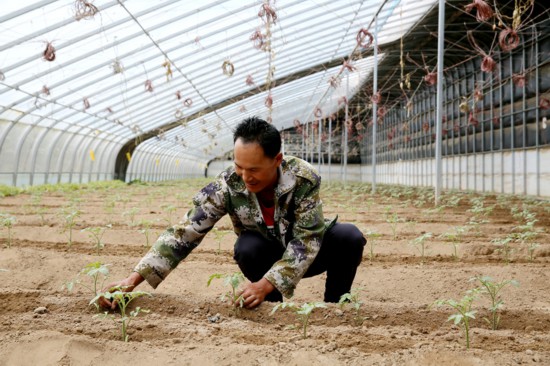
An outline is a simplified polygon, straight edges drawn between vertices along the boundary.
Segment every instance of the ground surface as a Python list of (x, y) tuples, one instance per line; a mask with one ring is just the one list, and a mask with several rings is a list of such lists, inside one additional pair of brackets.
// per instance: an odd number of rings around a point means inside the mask
[[(153, 297), (136, 299), (133, 305), (149, 309), (151, 313), (139, 315), (129, 326), (129, 342), (123, 342), (116, 324), (112, 320), (97, 318), (95, 308), (87, 306), (93, 293), (79, 284), (70, 292), (62, 285), (75, 277), (86, 264), (97, 261), (110, 265), (110, 281), (124, 278), (147, 250), (145, 233), (139, 229), (148, 228), (151, 242), (166, 226), (184, 213), (193, 194), (204, 182), (194, 180), (164, 185), (124, 185), (28, 194), (0, 198), (0, 212), (16, 218), (8, 244), (8, 227), (0, 227), (0, 365), (101, 365), (106, 364), (247, 365), (481, 365), (550, 364), (550, 215), (548, 202), (522, 201), (515, 197), (484, 196), (475, 204), (473, 195), (443, 196), (447, 207), (434, 211), (432, 198), (422, 193), (380, 187), (376, 195), (371, 195), (369, 187), (332, 185), (322, 191), (326, 216), (339, 215), (340, 221), (353, 222), (364, 231), (382, 235), (369, 241), (375, 258), (370, 259), (371, 247), (367, 247), (355, 281), (355, 288), (362, 288), (360, 314), (364, 319), (358, 320), (352, 307), (341, 308), (333, 304), (313, 312), (305, 340), (298, 329), (294, 314), (287, 309), (270, 315), (274, 303), (265, 303), (253, 311), (243, 310), (238, 317), (219, 297), (230, 289), (217, 279), (207, 288), (208, 277), (215, 273), (232, 273), (238, 270), (232, 258), (232, 247), (235, 237), (227, 220), (218, 223), (221, 240), (212, 234), (154, 291), (145, 283), (137, 289), (151, 292)], [(473, 302), (472, 309), (477, 311), (470, 328), (471, 346), (467, 351), (463, 329), (446, 320), (455, 311), (447, 306), (430, 306), (437, 300), (462, 299), (466, 291), (481, 284), (468, 281), (475, 276), (490, 276), (494, 282), (516, 279), (520, 286), (507, 285), (499, 292), (504, 303), (498, 330), (491, 330), (484, 318), (489, 315), (489, 300), (485, 294)], [(324, 276), (301, 281), (292, 300), (297, 304), (322, 300)], [(105, 247), (97, 253), (91, 236), (83, 228), (112, 225), (102, 237)], [(500, 245), (491, 241), (524, 232), (525, 242), (511, 240), (509, 265)], [(68, 230), (63, 231), (64, 218), (76, 209), (82, 212), (74, 218), (72, 245), (68, 246)], [(466, 230), (456, 239), (458, 259), (453, 258), (452, 233), (462, 227)], [(420, 245), (414, 246), (411, 241), (428, 232), (423, 260)], [(535, 226), (527, 226), (528, 214), (535, 214)], [(529, 257), (527, 248), (535, 242), (540, 244)], [(513, 206), (525, 215), (511, 215)], [(474, 217), (480, 225), (466, 224)]]

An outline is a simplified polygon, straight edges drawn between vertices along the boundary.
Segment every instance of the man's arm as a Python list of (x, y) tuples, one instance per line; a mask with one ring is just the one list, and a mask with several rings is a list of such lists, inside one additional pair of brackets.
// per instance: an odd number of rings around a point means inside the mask
[(303, 182), (301, 186), (297, 188), (295, 193), (296, 199), (296, 206), (294, 214), (295, 220), (292, 231), (293, 238), (289, 241), (281, 259), (275, 263), (269, 271), (263, 277), (274, 286), (287, 298), (292, 297), (295, 288), (319, 252), (325, 229), (325, 225), (320, 196), (320, 177), (316, 176), (318, 178), (314, 181), (308, 180)]

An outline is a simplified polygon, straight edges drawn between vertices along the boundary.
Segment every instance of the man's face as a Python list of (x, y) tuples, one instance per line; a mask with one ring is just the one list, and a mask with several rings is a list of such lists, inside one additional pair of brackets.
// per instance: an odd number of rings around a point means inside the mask
[(234, 161), (236, 173), (242, 178), (249, 192), (257, 193), (267, 188), (273, 187), (277, 181), (277, 170), (281, 163), (283, 154), (279, 153), (275, 158), (265, 156), (263, 149), (258, 143), (244, 143), (240, 138), (235, 141), (234, 150)]

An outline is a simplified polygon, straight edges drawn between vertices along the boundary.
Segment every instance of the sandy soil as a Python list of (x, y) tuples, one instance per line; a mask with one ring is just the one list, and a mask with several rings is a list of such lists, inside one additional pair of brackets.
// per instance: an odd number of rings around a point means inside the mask
[[(139, 231), (143, 219), (151, 221), (151, 241), (171, 222), (184, 213), (193, 194), (204, 182), (194, 180), (160, 185), (134, 185), (103, 189), (56, 192), (0, 198), (0, 212), (16, 217), (9, 249), (7, 227), (0, 228), (0, 365), (101, 365), (105, 364), (244, 365), (550, 365), (550, 215), (548, 202), (527, 206), (537, 216), (536, 229), (543, 230), (534, 240), (540, 244), (530, 260), (526, 245), (511, 242), (511, 261), (507, 264), (493, 241), (517, 231), (522, 221), (511, 214), (510, 208), (523, 204), (518, 198), (485, 196), (484, 207), (495, 207), (477, 231), (466, 223), (474, 216), (469, 199), (474, 196), (463, 195), (458, 205), (435, 211), (419, 203), (419, 196), (383, 192), (373, 195), (357, 186), (326, 189), (323, 193), (326, 216), (339, 215), (340, 221), (356, 223), (364, 232), (374, 231), (382, 235), (374, 241), (372, 261), (367, 247), (355, 281), (355, 288), (362, 288), (360, 314), (365, 320), (357, 321), (354, 309), (330, 304), (324, 309), (316, 309), (311, 316), (307, 338), (303, 338), (293, 313), (286, 310), (270, 314), (274, 304), (265, 302), (255, 310), (244, 310), (237, 316), (219, 297), (228, 290), (219, 279), (206, 286), (208, 279), (213, 273), (232, 273), (239, 270), (232, 258), (233, 232), (226, 232), (220, 241), (212, 234), (154, 291), (145, 283), (137, 289), (152, 292), (153, 298), (138, 298), (131, 304), (151, 310), (148, 314), (141, 313), (129, 326), (129, 342), (122, 342), (117, 324), (109, 319), (101, 319), (89, 304), (93, 292), (79, 285), (71, 293), (62, 285), (75, 277), (86, 264), (97, 261), (110, 265), (110, 281), (124, 278), (147, 250), (145, 234)], [(463, 330), (446, 319), (455, 312), (448, 306), (430, 306), (438, 299), (461, 299), (465, 292), (480, 284), (468, 280), (475, 276), (490, 276), (497, 282), (515, 278), (520, 286), (505, 286), (500, 293), (504, 304), (498, 330), (491, 330), (484, 318), (489, 315), (489, 299), (483, 294), (473, 304), (476, 318), (471, 321), (471, 348), (466, 350)], [(301, 281), (292, 300), (297, 304), (322, 300), (324, 279), (322, 275)], [(72, 245), (68, 246), (68, 232), (63, 230), (61, 211), (67, 207), (78, 207), (82, 213), (75, 219)], [(91, 237), (81, 229), (110, 224), (103, 237), (104, 247), (97, 253)], [(465, 225), (470, 229), (458, 239), (458, 259), (453, 258), (453, 244), (439, 235)], [(424, 260), (411, 241), (427, 231), (434, 235), (428, 240)], [(221, 230), (231, 230), (229, 221), (224, 219), (216, 226)], [(395, 237), (387, 213), (396, 213)]]

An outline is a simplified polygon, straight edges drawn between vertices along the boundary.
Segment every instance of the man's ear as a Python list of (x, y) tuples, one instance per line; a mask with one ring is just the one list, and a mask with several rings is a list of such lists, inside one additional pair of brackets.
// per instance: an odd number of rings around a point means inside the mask
[(280, 166), (282, 162), (283, 155), (280, 151), (276, 156), (275, 158), (276, 162), (276, 167), (279, 167)]

